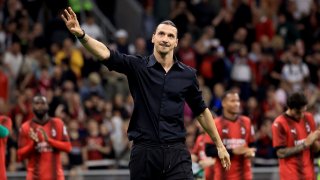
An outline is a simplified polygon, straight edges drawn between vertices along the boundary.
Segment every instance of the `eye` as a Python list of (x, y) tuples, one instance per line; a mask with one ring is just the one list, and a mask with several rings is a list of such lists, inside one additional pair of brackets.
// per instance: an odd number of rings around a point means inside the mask
[(172, 34), (167, 35), (170, 37), (168, 38), (172, 38), (176, 37)]

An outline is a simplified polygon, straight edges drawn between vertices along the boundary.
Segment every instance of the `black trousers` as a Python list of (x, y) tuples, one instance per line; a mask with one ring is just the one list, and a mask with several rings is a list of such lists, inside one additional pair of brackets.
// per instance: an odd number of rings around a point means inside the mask
[(192, 165), (191, 156), (185, 144), (181, 142), (177, 143), (156, 145), (154, 144), (138, 143), (134, 143), (131, 153), (129, 166), (130, 170), (130, 179), (133, 180), (193, 180)]

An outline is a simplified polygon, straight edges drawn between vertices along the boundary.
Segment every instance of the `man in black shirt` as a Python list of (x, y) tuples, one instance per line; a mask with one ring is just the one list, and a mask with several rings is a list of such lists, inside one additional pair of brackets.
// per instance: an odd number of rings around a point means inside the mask
[(130, 91), (134, 101), (134, 109), (128, 129), (128, 134), (129, 140), (133, 140), (133, 146), (129, 163), (131, 179), (193, 179), (191, 165), (191, 159), (190, 154), (185, 144), (185, 137), (186, 133), (183, 120), (183, 116), (184, 102), (186, 101), (190, 107), (200, 123), (216, 144), (223, 167), (229, 170), (230, 164), (230, 158), (220, 138), (214, 123), (211, 113), (204, 103), (198, 84), (195, 70), (183, 64), (173, 57), (174, 49), (178, 44), (177, 33), (177, 29), (171, 21), (164, 21), (158, 25), (152, 37), (152, 42), (154, 45), (154, 52), (150, 57), (132, 56), (109, 50), (104, 44), (92, 38), (88, 35), (80, 28), (79, 23), (72, 9), (68, 7), (61, 16), (70, 32), (76, 36), (85, 48), (98, 58), (101, 62), (110, 69), (127, 75)]

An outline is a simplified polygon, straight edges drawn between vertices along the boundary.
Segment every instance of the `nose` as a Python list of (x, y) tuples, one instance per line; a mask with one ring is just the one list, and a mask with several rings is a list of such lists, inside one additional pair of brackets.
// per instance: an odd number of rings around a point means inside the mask
[(169, 38), (166, 34), (164, 37), (163, 35), (162, 41), (166, 43), (168, 42), (168, 38)]

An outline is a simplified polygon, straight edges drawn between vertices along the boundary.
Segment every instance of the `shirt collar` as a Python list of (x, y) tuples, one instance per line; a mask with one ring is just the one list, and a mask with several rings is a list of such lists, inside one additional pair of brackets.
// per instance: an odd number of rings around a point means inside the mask
[[(154, 55), (153, 54), (148, 58), (149, 60), (147, 64), (147, 67), (151, 67), (155, 65), (157, 62), (157, 61)], [(183, 65), (180, 63), (176, 57), (175, 55), (174, 57), (174, 64), (173, 65), (177, 64), (180, 69), (184, 69)]]

